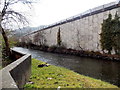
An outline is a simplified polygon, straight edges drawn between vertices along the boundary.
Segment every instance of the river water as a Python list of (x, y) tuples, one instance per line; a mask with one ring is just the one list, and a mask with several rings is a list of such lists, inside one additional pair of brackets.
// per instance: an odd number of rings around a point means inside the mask
[(88, 58), (83, 58), (83, 57), (67, 55), (60, 54), (56, 54), (44, 52), (36, 50), (28, 49), (20, 47), (14, 47), (13, 49), (23, 53), (28, 53), (32, 55), (32, 58), (36, 58), (36, 59), (46, 62), (50, 64), (59, 66), (67, 68), (83, 75), (92, 77), (97, 79), (101, 79), (102, 80), (118, 86), (120, 86), (120, 62), (111, 61), (105, 60), (100, 60)]

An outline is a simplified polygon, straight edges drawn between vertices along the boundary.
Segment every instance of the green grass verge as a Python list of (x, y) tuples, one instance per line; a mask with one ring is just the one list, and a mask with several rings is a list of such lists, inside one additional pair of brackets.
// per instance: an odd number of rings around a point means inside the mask
[(118, 88), (117, 86), (109, 84), (109, 83), (101, 81), (102, 80), (98, 80), (85, 76), (81, 75), (70, 70), (66, 69), (62, 67), (58, 67), (53, 65), (51, 65), (47, 67), (41, 67), (43, 68), (36, 67), (40, 64), (43, 64), (44, 62), (36, 60), (37, 59), (32, 59), (32, 74), (30, 78), (30, 81), (34, 83), (30, 84), (30, 83), (25, 85), (25, 89), (32, 88), (58, 88), (59, 85), (62, 88)]

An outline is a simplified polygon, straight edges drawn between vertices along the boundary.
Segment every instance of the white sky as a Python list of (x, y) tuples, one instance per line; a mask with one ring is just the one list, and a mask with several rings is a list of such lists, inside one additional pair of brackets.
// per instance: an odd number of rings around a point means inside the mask
[(34, 9), (31, 11), (33, 15), (31, 18), (31, 26), (35, 27), (41, 25), (48, 25), (56, 22), (67, 18), (81, 13), (85, 11), (101, 5), (106, 4), (117, 0), (40, 0), (40, 2), (39, 3), (34, 5)]

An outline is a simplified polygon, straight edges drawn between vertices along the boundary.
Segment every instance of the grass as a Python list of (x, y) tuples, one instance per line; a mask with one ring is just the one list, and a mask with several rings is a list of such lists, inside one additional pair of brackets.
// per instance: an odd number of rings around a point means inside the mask
[(85, 76), (81, 75), (70, 70), (66, 69), (62, 67), (58, 67), (53, 65), (51, 65), (47, 67), (41, 67), (43, 68), (37, 67), (39, 64), (43, 64), (44, 62), (34, 59), (32, 59), (32, 74), (29, 81), (33, 82), (32, 83), (32, 84), (29, 83), (24, 86), (26, 88), (24, 89), (33, 88), (59, 88), (57, 87), (64, 88), (118, 88), (117, 86), (109, 84), (109, 83), (101, 81), (102, 80), (98, 80)]

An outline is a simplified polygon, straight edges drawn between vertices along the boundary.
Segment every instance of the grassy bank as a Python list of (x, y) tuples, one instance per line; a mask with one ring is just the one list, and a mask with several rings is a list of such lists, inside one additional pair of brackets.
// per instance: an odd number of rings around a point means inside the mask
[(39, 61), (35, 59), (32, 59), (32, 74), (30, 78), (30, 82), (25, 85), (25, 88), (59, 88), (57, 87), (64, 88), (117, 88), (117, 86), (112, 85), (108, 83), (104, 82), (100, 80), (98, 80), (85, 76), (79, 74), (67, 69), (60, 67), (56, 67), (58, 66), (51, 65), (47, 67), (38, 67), (38, 65), (45, 63), (40, 61)]

